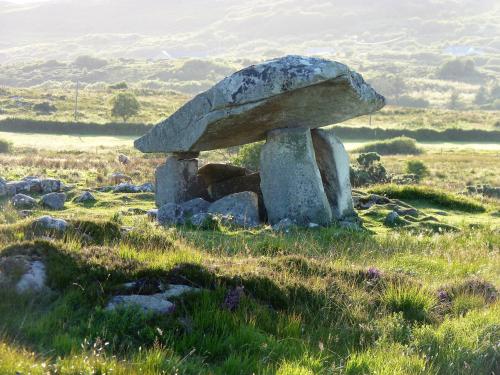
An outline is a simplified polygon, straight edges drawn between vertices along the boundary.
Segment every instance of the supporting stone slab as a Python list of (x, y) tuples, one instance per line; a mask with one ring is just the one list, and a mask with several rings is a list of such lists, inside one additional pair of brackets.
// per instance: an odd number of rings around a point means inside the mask
[(354, 215), (351, 186), (350, 181), (350, 170), (349, 157), (341, 141), (334, 135), (332, 131), (321, 129), (314, 129), (311, 132), (317, 164), (320, 171), (323, 184), (333, 215), (337, 219), (341, 219)]
[(178, 204), (192, 199), (198, 196), (196, 189), (198, 185), (198, 159), (184, 159), (177, 155), (172, 155), (167, 158), (166, 162), (158, 167), (155, 174), (156, 182), (156, 193), (155, 197), (157, 207), (161, 207), (167, 203), (174, 203)]
[(260, 158), (261, 178), (261, 188), (268, 215), (268, 221), (273, 225), (286, 218), (291, 219), (299, 225), (306, 225), (313, 223), (324, 225), (330, 224), (332, 217), (331, 208), (324, 190), (320, 173), (316, 161), (310, 130), (306, 128), (285, 128), (271, 131), (267, 135), (267, 141), (262, 149)]

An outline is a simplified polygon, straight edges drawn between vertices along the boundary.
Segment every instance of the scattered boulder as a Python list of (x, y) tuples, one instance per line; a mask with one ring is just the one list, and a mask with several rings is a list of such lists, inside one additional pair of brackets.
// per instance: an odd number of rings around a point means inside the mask
[(130, 163), (130, 161), (129, 157), (123, 154), (119, 154), (118, 157), (118, 161), (122, 164), (126, 165)]
[(22, 276), (16, 285), (16, 291), (21, 294), (38, 292), (42, 290), (46, 287), (46, 269), (44, 263), (40, 261), (36, 260), (30, 263), (27, 272), (24, 274)]
[(154, 188), (153, 184), (149, 183), (147, 183), (140, 185), (135, 185), (127, 182), (123, 182), (111, 188), (111, 190), (115, 193), (135, 193), (154, 192)]
[(131, 184), (132, 180), (132, 178), (131, 177), (119, 172), (118, 172), (111, 174), (111, 176), (109, 178), (111, 184), (113, 185), (117, 185), (127, 182)]
[(231, 217), (231, 221), (236, 225), (244, 227), (254, 227), (259, 225), (258, 195), (253, 192), (243, 192), (237, 193), (225, 197), (211, 204), (208, 210), (208, 213)]
[[(199, 292), (200, 289), (191, 287), (186, 285), (180, 285), (170, 284), (165, 288), (159, 287), (165, 290), (160, 293), (156, 293), (149, 295), (140, 294), (124, 295), (118, 295), (111, 298), (106, 307), (106, 310), (110, 311), (115, 310), (118, 308), (139, 307), (145, 312), (151, 313), (164, 314), (172, 313), (175, 309), (175, 304), (167, 299), (172, 298), (179, 297), (187, 293)], [(127, 289), (132, 289), (136, 288), (136, 282), (126, 283)]]
[(8, 195), (7, 184), (6, 186), (6, 181), (2, 179), (0, 179), (0, 198), (2, 198)]
[(52, 192), (54, 193), (49, 193), (41, 197), (41, 203), (43, 206), (53, 210), (63, 210), (66, 199), (66, 194), (64, 193), (60, 193)]
[(120, 295), (112, 297), (106, 306), (106, 310), (111, 311), (121, 308), (139, 307), (146, 313), (168, 314), (175, 311), (175, 304), (162, 297), (162, 294), (156, 294), (152, 295)]
[(157, 219), (160, 225), (168, 226), (171, 225), (181, 225), (185, 223), (185, 214), (183, 209), (180, 205), (173, 203), (168, 203), (158, 208)]
[(36, 230), (51, 230), (59, 232), (64, 232), (69, 226), (68, 222), (62, 219), (55, 218), (47, 215), (48, 216), (43, 216), (37, 219), (32, 223), (32, 227)]
[(201, 213), (206, 213), (211, 203), (202, 198), (196, 198), (191, 200), (190, 200), (181, 204), (181, 206), (184, 211), (185, 215), (189, 216)]
[(79, 203), (86, 203), (95, 202), (96, 200), (95, 196), (90, 192), (88, 191), (82, 192), (79, 196), (74, 199), (74, 202)]
[(13, 182), (7, 182), (5, 185), (6, 192), (6, 196), (9, 197), (10, 197), (14, 196), (17, 192), (16, 184)]
[(13, 206), (17, 209), (31, 209), (37, 206), (37, 201), (33, 198), (24, 194), (17, 194), (12, 198), (11, 202)]
[(62, 181), (55, 179), (51, 178), (48, 178), (40, 180), (41, 190), (42, 194), (46, 194), (54, 192), (59, 192), (63, 189), (64, 185)]
[(43, 262), (36, 258), (32, 258), (24, 255), (13, 255), (15, 256), (0, 257), (0, 287), (15, 290), (18, 294), (34, 293), (38, 292), (46, 288), (46, 268)]
[(268, 132), (276, 129), (290, 127), (315, 128), (337, 123), (357, 116), (371, 113), (383, 107), (385, 103), (384, 98), (373, 90), (360, 75), (352, 71), (344, 64), (319, 58), (296, 56), (287, 56), (259, 64), (250, 66), (231, 75), (187, 103), (167, 119), (156, 126), (135, 142), (135, 147), (144, 152), (167, 152), (212, 150), (254, 142), (265, 139)]

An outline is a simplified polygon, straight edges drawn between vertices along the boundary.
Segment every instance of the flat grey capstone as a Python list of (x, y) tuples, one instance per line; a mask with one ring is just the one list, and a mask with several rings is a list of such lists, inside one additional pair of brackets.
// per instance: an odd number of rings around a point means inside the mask
[(246, 191), (248, 192), (242, 192), (229, 195), (211, 204), (208, 210), (208, 213), (225, 217), (225, 221), (229, 222), (236, 225), (244, 227), (254, 227), (260, 225), (258, 203), (258, 197), (256, 193)]
[(332, 212), (323, 185), (319, 169), (317, 165), (311, 135), (310, 128), (290, 128), (276, 130), (269, 132), (267, 140), (261, 151), (260, 162), (261, 189), (270, 224), (275, 225), (283, 219), (288, 218), (300, 226), (306, 226), (312, 222), (322, 225), (329, 225), (332, 220)]
[(349, 157), (342, 143), (333, 133), (333, 131), (324, 129), (315, 129), (311, 131), (317, 164), (322, 178), (323, 184), (333, 215), (336, 219), (340, 219), (354, 215), (354, 211), (352, 197), (352, 190), (350, 180), (350, 168)]
[(60, 193), (52, 192), (54, 193), (49, 193), (41, 197), (41, 204), (46, 207), (53, 210), (63, 210), (66, 199), (66, 194), (64, 193)]
[(198, 95), (165, 120), (157, 125), (143, 136), (135, 141), (135, 147), (143, 152), (178, 152), (210, 150), (245, 144), (265, 139), (268, 132), (274, 129), (290, 127), (307, 128), (315, 128), (337, 123), (362, 115), (371, 113), (383, 107), (386, 100), (369, 86), (360, 75), (341, 63), (319, 58), (296, 56), (286, 56), (280, 58), (245, 68), (224, 79), (205, 92)]

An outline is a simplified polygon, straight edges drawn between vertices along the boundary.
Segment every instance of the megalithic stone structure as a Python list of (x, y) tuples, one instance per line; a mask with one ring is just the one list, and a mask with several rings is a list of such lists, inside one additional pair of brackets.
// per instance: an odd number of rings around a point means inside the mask
[(310, 129), (306, 128), (294, 128), (292, 129), (280, 129), (269, 132), (266, 143), (263, 147), (260, 158), (261, 176), (261, 187), (269, 222), (273, 225), (286, 218), (294, 220), (298, 225), (306, 225), (312, 222), (321, 225), (329, 225), (332, 219), (332, 212), (323, 185), (320, 173), (316, 161)]
[(357, 116), (373, 113), (384, 106), (386, 100), (368, 85), (360, 75), (341, 63), (323, 59), (298, 56), (287, 56), (245, 68), (224, 79), (205, 92), (198, 95), (165, 120), (135, 141), (135, 147), (144, 152), (174, 153), (156, 172), (156, 201), (159, 206), (168, 203), (179, 203), (200, 196), (197, 160), (186, 157), (200, 151), (217, 149), (240, 145), (266, 139), (261, 158), (261, 191), (270, 222), (274, 223), (284, 218), (290, 218), (300, 224), (316, 223), (327, 226), (334, 218), (340, 219), (353, 213), (349, 178), (348, 157), (340, 141), (329, 133), (317, 128), (341, 122)]
[(350, 181), (350, 168), (349, 157), (342, 143), (334, 134), (332, 130), (319, 129), (315, 129), (311, 131), (315, 154), (317, 163), (321, 176), (326, 195), (330, 204), (333, 216), (337, 219), (340, 219), (354, 215), (354, 211), (352, 199), (352, 191)]

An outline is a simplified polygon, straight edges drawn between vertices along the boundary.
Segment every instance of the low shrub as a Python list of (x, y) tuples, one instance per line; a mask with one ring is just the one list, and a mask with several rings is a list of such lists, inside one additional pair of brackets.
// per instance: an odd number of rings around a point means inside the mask
[(417, 180), (421, 180), (421, 179), (429, 174), (429, 171), (427, 167), (422, 161), (418, 160), (411, 160), (407, 161), (405, 169), (406, 173), (411, 174), (416, 176)]
[(416, 155), (420, 154), (424, 151), (416, 145), (416, 139), (409, 138), (403, 136), (383, 141), (379, 141), (370, 143), (363, 146), (355, 151), (364, 153), (371, 152), (375, 152), (381, 155), (394, 155), (398, 154), (411, 155)]
[(350, 178), (352, 186), (357, 187), (373, 184), (378, 184), (388, 182), (389, 177), (385, 168), (380, 161), (380, 155), (374, 152), (367, 153), (363, 153), (358, 156), (357, 160), (359, 167), (355, 166), (350, 168)]
[(262, 142), (253, 143), (241, 146), (238, 151), (236, 156), (232, 158), (232, 163), (236, 165), (250, 169), (255, 171), (259, 169), (260, 159), (260, 154), (263, 144)]
[(432, 308), (436, 305), (437, 301), (435, 297), (423, 289), (419, 287), (400, 285), (390, 286), (385, 292), (382, 298), (385, 305), (389, 310), (395, 313), (402, 313), (405, 320), (413, 322), (421, 322), (432, 321), (431, 316)]

